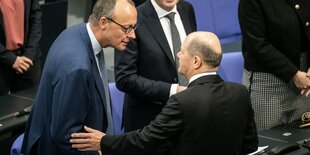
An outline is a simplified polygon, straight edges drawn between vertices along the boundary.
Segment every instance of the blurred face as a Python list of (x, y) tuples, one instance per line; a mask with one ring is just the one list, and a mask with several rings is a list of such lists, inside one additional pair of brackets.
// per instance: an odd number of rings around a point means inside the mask
[[(109, 45), (115, 48), (119, 51), (122, 51), (126, 49), (128, 43), (131, 39), (135, 39), (135, 33), (134, 31), (136, 27), (137, 19), (137, 12), (134, 6), (129, 5), (125, 8), (123, 8), (115, 6), (114, 14), (112, 18), (105, 18), (107, 21), (108, 26), (107, 27), (107, 32), (106, 34), (108, 39)], [(117, 11), (121, 9), (124, 9), (120, 11)], [(117, 2), (116, 5), (118, 4)], [(122, 5), (124, 4), (119, 4)]]
[(182, 74), (187, 78), (190, 78), (193, 70), (192, 67), (193, 60), (193, 56), (190, 54), (188, 52), (186, 46), (187, 48), (186, 40), (182, 45), (180, 50), (177, 55), (179, 60), (179, 65), (178, 72)]
[(171, 9), (180, 1), (178, 0), (155, 0), (156, 3), (162, 8), (167, 11), (173, 10)]

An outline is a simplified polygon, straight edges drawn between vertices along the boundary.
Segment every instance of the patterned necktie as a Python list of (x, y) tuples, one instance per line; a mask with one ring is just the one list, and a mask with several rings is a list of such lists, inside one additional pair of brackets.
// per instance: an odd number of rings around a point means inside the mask
[(102, 83), (103, 81), (104, 90), (106, 101), (104, 105), (105, 107), (107, 117), (108, 125), (106, 132), (107, 135), (112, 135), (114, 132), (113, 127), (113, 123), (111, 110), (110, 97), (108, 83), (107, 72), (105, 64), (105, 60), (103, 51), (101, 51), (97, 54), (96, 55), (98, 62), (101, 75)]
[[(181, 44), (180, 36), (176, 26), (175, 23), (174, 19), (175, 15), (175, 12), (172, 12), (166, 15), (166, 16), (170, 21), (171, 35), (172, 37), (173, 49), (175, 60), (176, 66), (176, 68), (178, 71), (179, 63), (177, 56), (178, 51), (179, 52)], [(188, 85), (188, 81), (182, 74), (178, 73), (178, 78), (179, 84), (183, 86), (187, 86)]]

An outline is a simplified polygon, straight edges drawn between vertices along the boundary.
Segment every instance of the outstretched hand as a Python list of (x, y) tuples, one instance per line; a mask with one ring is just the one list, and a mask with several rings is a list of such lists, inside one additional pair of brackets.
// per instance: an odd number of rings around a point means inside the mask
[(71, 143), (72, 143), (72, 147), (77, 149), (80, 151), (99, 151), (101, 150), (100, 146), (100, 142), (103, 136), (105, 136), (105, 133), (99, 131), (91, 128), (89, 127), (84, 126), (86, 133), (75, 133), (71, 134), (70, 144)]

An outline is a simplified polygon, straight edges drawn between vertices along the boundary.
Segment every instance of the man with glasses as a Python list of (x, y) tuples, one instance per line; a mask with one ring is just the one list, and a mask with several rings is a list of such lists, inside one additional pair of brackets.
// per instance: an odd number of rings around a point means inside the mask
[(120, 51), (125, 50), (128, 42), (136, 37), (134, 31), (136, 29), (137, 13), (134, 4), (131, 0), (97, 0), (92, 13), (87, 24), (79, 24), (71, 27), (61, 33), (50, 48), (45, 64), (36, 100), (33, 107), (26, 129), (23, 145), (23, 150), (24, 154), (52, 155), (69, 154), (98, 154), (98, 152), (81, 152), (71, 148), (69, 141), (71, 132), (79, 132), (83, 131), (83, 125), (86, 125), (109, 134), (113, 135), (113, 124), (111, 116), (110, 102), (106, 72), (102, 48), (109, 47), (113, 47)]
[[(173, 0), (148, 0), (137, 8), (138, 12), (138, 22), (139, 26), (136, 31), (136, 39), (129, 42), (126, 52), (120, 53), (115, 51), (115, 74), (116, 84), (119, 89), (126, 93), (124, 100), (123, 121), (125, 133), (133, 130), (142, 128), (146, 125), (150, 123), (161, 110), (170, 96), (184, 89), (187, 84), (179, 85), (180, 80), (177, 71), (177, 60), (175, 47), (180, 48), (180, 44), (174, 46), (174, 41), (173, 37), (178, 35), (179, 43), (183, 41), (188, 33), (196, 31), (196, 23), (194, 11), (192, 5), (185, 1)], [(147, 155), (170, 154), (166, 146), (154, 151), (146, 153)], [(174, 16), (174, 23), (168, 17), (171, 12)], [(172, 31), (171, 24), (175, 24), (177, 31)]]

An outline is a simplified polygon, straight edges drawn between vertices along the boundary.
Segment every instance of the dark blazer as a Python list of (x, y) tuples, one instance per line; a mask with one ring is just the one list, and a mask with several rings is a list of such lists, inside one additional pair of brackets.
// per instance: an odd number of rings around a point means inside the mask
[(245, 69), (252, 71), (272, 73), (273, 74), (285, 81), (290, 81), (300, 68), (300, 52), (308, 52), (308, 65), (310, 61), (310, 22), (309, 18), (310, 16), (310, 1), (302, 0), (240, 0), (239, 7), (239, 18), (243, 39), (242, 49), (245, 63)]
[(118, 151), (129, 152), (133, 154), (143, 150), (153, 149), (162, 143), (171, 140), (173, 146), (171, 151), (173, 155), (202, 155), (206, 154), (215, 155), (236, 155), (247, 154), (256, 150), (258, 146), (258, 141), (253, 111), (251, 107), (249, 94), (245, 86), (235, 83), (224, 82), (219, 76), (215, 75), (201, 77), (191, 82), (186, 90), (174, 95), (170, 98), (160, 114), (149, 125), (142, 129), (116, 136), (104, 136), (101, 140), (101, 145), (102, 153), (116, 152)]
[[(124, 101), (124, 107), (123, 120), (125, 128), (125, 131), (129, 131), (141, 128), (150, 123), (161, 110), (165, 104), (169, 97), (170, 88), (172, 83), (178, 83), (176, 66), (169, 45), (159, 20), (151, 1), (147, 1), (138, 7), (138, 27), (135, 32), (136, 34), (136, 39), (128, 44), (126, 52), (115, 52), (115, 70), (116, 84), (118, 88), (126, 93)], [(181, 1), (177, 4), (177, 8), (183, 23), (185, 30), (187, 34), (196, 30), (196, 23), (194, 11), (192, 5), (185, 1)]]
[[(40, 45), (40, 40), (42, 32), (41, 14), (42, 16), (41, 10), (39, 4), (37, 0), (25, 0), (25, 11), (24, 28), (25, 32), (24, 37), (25, 35), (24, 42), (24, 46), (20, 51), (20, 55), (26, 56), (34, 62), (36, 60), (41, 56)], [(16, 59), (16, 55), (11, 52), (7, 51), (6, 46), (6, 42), (4, 30), (4, 26), (3, 19), (1, 11), (0, 12), (0, 63), (1, 63), (7, 66), (12, 67)]]
[(81, 152), (71, 148), (71, 144), (69, 143), (70, 135), (75, 132), (83, 132), (83, 125), (89, 126), (105, 132), (107, 125), (107, 121), (104, 106), (105, 98), (103, 85), (97, 67), (89, 36), (85, 24), (80, 24), (67, 29), (61, 33), (50, 48), (46, 61), (33, 109), (26, 128), (23, 146), (23, 151), (28, 155), (32, 150), (35, 154), (46, 155), (79, 154), (99, 154), (96, 152)]

